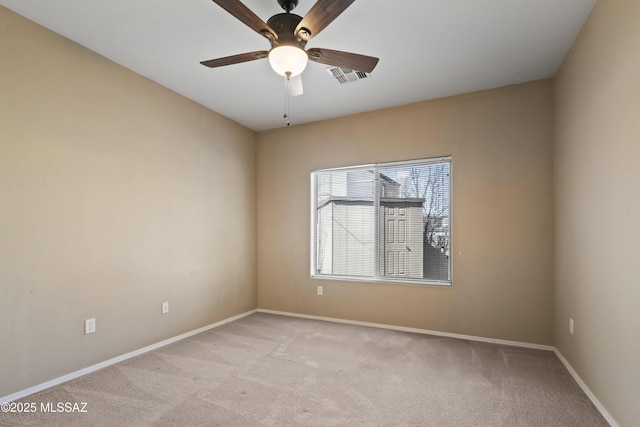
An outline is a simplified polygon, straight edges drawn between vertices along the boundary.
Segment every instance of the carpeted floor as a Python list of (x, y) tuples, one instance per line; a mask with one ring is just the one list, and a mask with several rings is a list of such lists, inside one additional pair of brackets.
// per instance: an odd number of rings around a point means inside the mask
[[(135, 426), (158, 425), (198, 426), (507, 426), (608, 426), (606, 422), (552, 352), (527, 349), (358, 326), (258, 313), (22, 399), (22, 403), (34, 403), (38, 410), (28, 414), (0, 413), (0, 425), (95, 426)], [(41, 405), (67, 403), (86, 403), (85, 412), (41, 412)]]

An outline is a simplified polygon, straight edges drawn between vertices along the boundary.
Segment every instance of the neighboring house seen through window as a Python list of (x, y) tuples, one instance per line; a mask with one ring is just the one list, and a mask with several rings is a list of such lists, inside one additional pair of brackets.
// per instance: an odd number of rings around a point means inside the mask
[(440, 158), (323, 170), (312, 172), (312, 253), (311, 268), (313, 277), (359, 280), (395, 281), (413, 283), (451, 285), (451, 157)]

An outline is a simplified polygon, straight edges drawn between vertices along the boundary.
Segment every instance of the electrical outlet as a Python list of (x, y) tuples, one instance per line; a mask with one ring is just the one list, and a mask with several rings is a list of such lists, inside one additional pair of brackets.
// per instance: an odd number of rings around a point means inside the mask
[(572, 336), (574, 333), (574, 321), (571, 317), (569, 320), (569, 331)]
[(317, 295), (322, 296), (323, 294), (323, 286), (317, 286)]
[(84, 322), (84, 331), (85, 335), (95, 333), (96, 329), (96, 321), (95, 317), (90, 319), (86, 319)]
[(163, 302), (161, 306), (161, 313), (163, 314), (167, 314), (169, 311), (169, 302)]

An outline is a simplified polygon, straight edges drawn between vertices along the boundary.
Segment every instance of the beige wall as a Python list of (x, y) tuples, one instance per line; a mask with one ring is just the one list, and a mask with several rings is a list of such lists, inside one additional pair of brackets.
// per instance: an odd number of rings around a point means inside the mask
[[(621, 426), (637, 425), (640, 417), (640, 266), (640, 3), (636, 0), (599, 0), (559, 72), (555, 85), (556, 280), (555, 305), (556, 316), (555, 339), (557, 347)], [(575, 320), (574, 336), (568, 333), (569, 317)]]
[[(0, 396), (4, 396), (82, 368), (256, 307), (255, 260), (255, 141), (254, 133), (0, 7)], [(83, 319), (95, 316), (98, 330), (94, 335), (83, 336)], [(170, 314), (160, 315), (161, 301), (170, 301)]]
[[(257, 136), (258, 218), (258, 304), (260, 308), (365, 321), (542, 344), (553, 344), (552, 287), (552, 151), (551, 80), (530, 83), (261, 133)], [(310, 172), (317, 169), (377, 162), (423, 158), (452, 155), (453, 185), (453, 287), (443, 287), (333, 281), (310, 279)], [(316, 296), (316, 285), (324, 285), (325, 296)]]

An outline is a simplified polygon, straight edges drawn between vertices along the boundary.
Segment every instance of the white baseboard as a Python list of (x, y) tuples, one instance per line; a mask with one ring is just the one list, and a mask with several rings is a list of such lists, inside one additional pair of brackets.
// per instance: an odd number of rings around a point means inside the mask
[(490, 338), (467, 335), (430, 330), (390, 325), (376, 323), (357, 321), (326, 317), (301, 314), (297, 313), (285, 312), (263, 309), (257, 309), (257, 312), (281, 315), (308, 319), (328, 321), (332, 322), (372, 327), (408, 332), (432, 335), (453, 338), (489, 343), (527, 348), (550, 351), (554, 351), (556, 349), (552, 346), (514, 341)]
[(619, 427), (619, 425), (594, 394), (569, 363), (560, 352), (557, 348), (554, 348), (554, 352), (581, 388), (589, 398), (608, 423), (613, 427)]
[(175, 342), (212, 329), (255, 313), (255, 309), (220, 321), (188, 332), (119, 356), (110, 359), (40, 384), (18, 392), (0, 398), (0, 404), (10, 402), (30, 395), (71, 380), (117, 363), (137, 356)]

